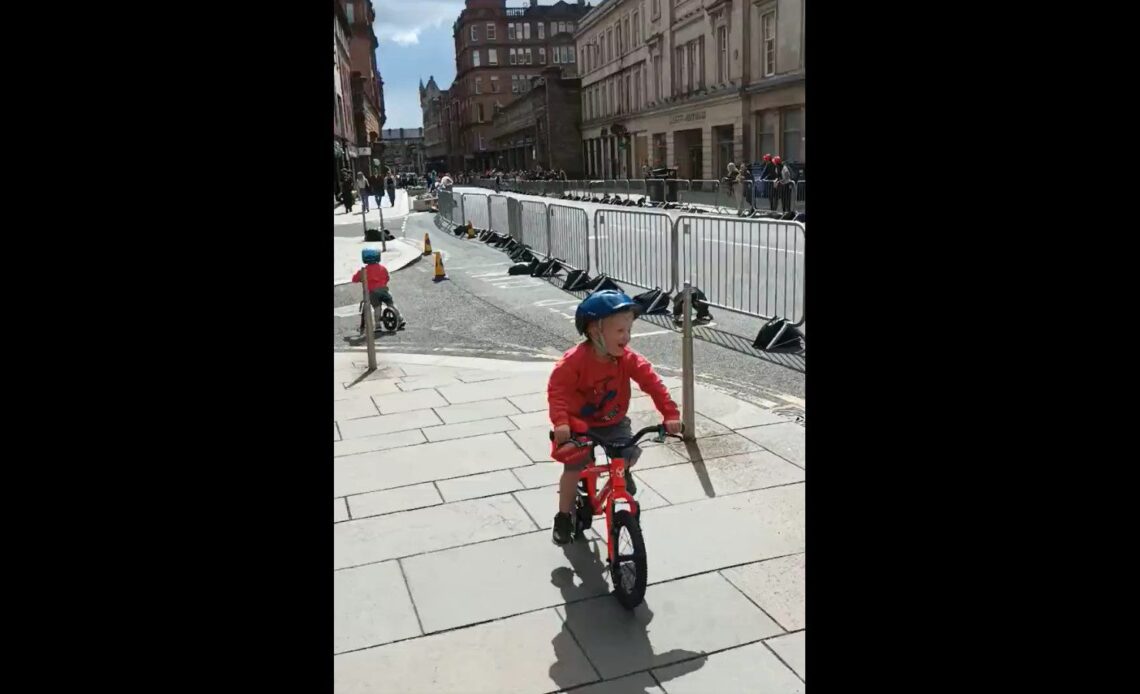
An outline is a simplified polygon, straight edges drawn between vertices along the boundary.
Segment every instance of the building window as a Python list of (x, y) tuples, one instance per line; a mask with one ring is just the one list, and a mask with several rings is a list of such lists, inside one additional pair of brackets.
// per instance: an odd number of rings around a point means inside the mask
[(552, 50), (553, 57), (552, 62), (556, 64), (561, 63), (561, 54), (559, 46), (554, 46)]
[(546, 47), (539, 47), (538, 50), (539, 64), (546, 65)]
[(635, 10), (633, 13), (633, 35), (634, 45), (636, 46), (641, 44), (641, 28), (639, 11)]
[(799, 107), (784, 110), (782, 114), (783, 120), (783, 131), (781, 157), (786, 161), (793, 162), (802, 161), (801, 153), (802, 129), (802, 112)]
[(478, 39), (477, 34), (477, 25), (472, 25), (470, 28), (470, 38), (471, 42), (477, 42)]
[(512, 90), (511, 88), (512, 93), (517, 94), (519, 90), (518, 81), (518, 75), (511, 74), (512, 86)]
[(509, 64), (513, 65), (517, 64), (517, 56), (515, 48), (509, 48)]
[(497, 76), (490, 76), (491, 93), (499, 93), (499, 89), (498, 78)]
[(651, 15), (653, 19), (657, 19), (660, 15), (660, 7), (659, 0), (651, 0)]
[(620, 56), (624, 54), (624, 45), (622, 37), (621, 26), (620, 20), (615, 23), (615, 29), (617, 45), (617, 55)]
[(623, 27), (624, 45), (627, 50), (632, 49), (630, 26), (630, 20), (628, 16), (623, 21)]
[(532, 64), (532, 49), (528, 47), (525, 50), (525, 64)]
[(479, 50), (472, 50), (472, 63), (473, 67), (478, 67), (481, 65), (480, 52)]
[(513, 23), (508, 23), (508, 40), (516, 40), (516, 25)]
[(567, 46), (566, 49), (568, 57), (568, 62), (572, 64), (576, 63), (576, 50), (574, 46)]
[(545, 22), (537, 22), (537, 39), (545, 39)]
[(523, 29), (523, 38), (528, 41), (531, 37), (531, 33), (530, 24), (529, 22), (522, 25)]
[(614, 59), (614, 55), (613, 31), (612, 28), (607, 30), (607, 62)]
[(764, 154), (776, 154), (775, 146), (778, 112), (774, 110), (757, 113), (756, 122), (756, 139), (757, 149), (754, 159), (760, 161)]
[(763, 14), (762, 18), (763, 56), (763, 75), (767, 77), (775, 74), (776, 43), (775, 36), (775, 22), (776, 16), (774, 11)]
[(717, 28), (717, 83), (724, 83), (728, 81), (728, 76), (727, 27), (723, 26)]
[(477, 77), (475, 80), (475, 94), (482, 94), (482, 78)]
[[(483, 122), (484, 118), (484, 107), (482, 103), (476, 104), (477, 110), (477, 119), (479, 123)], [(477, 86), (479, 81), (477, 80)]]
[(683, 68), (685, 61), (685, 55), (686, 51), (684, 46), (679, 46), (674, 49), (672, 89), (673, 94), (677, 95), (682, 91), (683, 83)]
[(488, 65), (498, 65), (497, 54), (497, 49), (491, 48), (488, 51)]
[(625, 79), (625, 87), (626, 91), (625, 96), (625, 100), (626, 110), (628, 111), (632, 110), (634, 99), (633, 95), (634, 91), (631, 90), (632, 80), (632, 76), (627, 72)]
[(662, 57), (659, 53), (653, 56), (654, 84), (654, 102), (660, 102), (662, 98)]

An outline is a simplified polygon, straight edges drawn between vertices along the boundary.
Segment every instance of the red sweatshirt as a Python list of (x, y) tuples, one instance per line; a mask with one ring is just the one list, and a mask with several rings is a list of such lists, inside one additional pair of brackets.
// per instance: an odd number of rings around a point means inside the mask
[(666, 420), (680, 420), (679, 409), (650, 363), (645, 358), (628, 348), (622, 358), (599, 360), (592, 346), (584, 342), (566, 352), (554, 368), (548, 384), (548, 399), (550, 420), (554, 426), (569, 425), (571, 416), (583, 420), (590, 427), (602, 427), (616, 425), (626, 415), (631, 395), (630, 380), (636, 381), (643, 392), (651, 396), (657, 408)]
[[(383, 288), (387, 286), (389, 282), (389, 273), (383, 265), (377, 263), (368, 265), (368, 291), (370, 292), (378, 288)], [(352, 278), (352, 282), (359, 283), (363, 269), (356, 272)]]

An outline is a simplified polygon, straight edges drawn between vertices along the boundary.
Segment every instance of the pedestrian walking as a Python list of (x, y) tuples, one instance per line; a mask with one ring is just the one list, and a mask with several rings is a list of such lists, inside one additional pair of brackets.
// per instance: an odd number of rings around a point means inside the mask
[(735, 185), (739, 175), (736, 164), (730, 161), (727, 165), (727, 170), (725, 179), (730, 197), (735, 198)]
[(341, 203), (345, 208), (346, 212), (351, 213), (354, 202), (353, 183), (350, 172), (343, 168), (341, 182)]
[(363, 172), (357, 172), (355, 182), (355, 187), (362, 203), (365, 214), (369, 211), (369, 201), (368, 197), (369, 191), (369, 184)]
[(394, 176), (389, 172), (386, 182), (387, 193), (390, 203), (390, 207), (394, 207), (394, 203), (396, 190), (396, 181)]

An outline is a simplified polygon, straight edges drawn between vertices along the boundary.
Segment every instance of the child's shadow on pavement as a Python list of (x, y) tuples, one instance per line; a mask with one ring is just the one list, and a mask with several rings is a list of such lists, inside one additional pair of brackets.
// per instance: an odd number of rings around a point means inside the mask
[[(574, 569), (560, 567), (551, 572), (551, 582), (561, 590), (565, 604), (560, 608), (566, 616), (561, 631), (552, 641), (557, 660), (549, 669), (550, 678), (562, 689), (583, 684), (580, 671), (576, 672), (570, 664), (581, 660), (576, 654), (580, 648), (606, 681), (605, 694), (645, 694), (651, 680), (647, 674), (625, 677), (625, 673), (660, 667), (688, 659), (670, 669), (670, 679), (703, 667), (707, 659), (703, 652), (675, 649), (662, 653), (654, 653), (647, 628), (653, 617), (651, 592), (647, 592), (646, 601), (631, 612), (622, 607), (611, 594), (605, 577), (606, 567), (601, 554), (605, 549), (604, 542), (579, 540), (561, 548)], [(575, 573), (582, 582), (575, 586)], [(653, 692), (661, 691), (652, 683)]]

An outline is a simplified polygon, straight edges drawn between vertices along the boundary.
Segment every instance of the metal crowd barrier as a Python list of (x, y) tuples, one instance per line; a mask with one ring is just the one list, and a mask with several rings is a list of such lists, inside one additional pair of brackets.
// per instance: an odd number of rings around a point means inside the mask
[(487, 196), (482, 194), (464, 193), (462, 197), (465, 216), (461, 223), (465, 224), (469, 222), (475, 228), (485, 229), (489, 227), (489, 214)]
[[(558, 257), (571, 268), (606, 274), (621, 284), (648, 289), (659, 288), (676, 293), (686, 280), (702, 291), (711, 306), (765, 320), (782, 316), (798, 327), (806, 322), (805, 295), (806, 228), (800, 222), (684, 214), (674, 219), (666, 212), (629, 208), (597, 209), (593, 216), (594, 243), (590, 245), (591, 219), (585, 211), (575, 206), (470, 193), (461, 195), (439, 190), (439, 214), (456, 225), (470, 221), (475, 226), (507, 232), (543, 258)], [(715, 195), (705, 181), (686, 190), (690, 202), (694, 195)], [(590, 181), (571, 181), (569, 190), (588, 192)], [(592, 193), (599, 195), (617, 190), (601, 182)], [(624, 190), (635, 190), (644, 180), (629, 180)]]
[(682, 203), (703, 205), (714, 208), (719, 211), (725, 207), (724, 202), (721, 197), (721, 190), (720, 181), (714, 180), (691, 180), (687, 189), (681, 188), (678, 192), (678, 202)]
[(549, 240), (550, 236), (546, 203), (535, 201), (520, 201), (521, 205), (521, 215), (520, 215), (522, 243), (530, 247), (534, 253), (548, 258), (550, 254)]
[(806, 227), (800, 222), (681, 215), (675, 222), (680, 283), (686, 281), (701, 289), (712, 306), (766, 320), (778, 316), (787, 319), (798, 327), (806, 320), (804, 297), (804, 278), (806, 242)]
[(510, 228), (509, 224), (508, 203), (509, 198), (501, 195), (492, 195), (488, 197), (489, 211), (489, 223), (488, 228), (498, 233), (509, 233)]
[(672, 292), (676, 290), (675, 239), (674, 227), (670, 216), (663, 212), (650, 212), (627, 209), (597, 209), (594, 218), (595, 240), (595, 268), (598, 273), (604, 273), (616, 280), (648, 289), (660, 288)]
[(463, 208), (462, 197), (453, 193), (453, 191), (437, 190), (437, 196), (439, 212), (448, 223), (455, 226), (463, 223)]
[(549, 243), (550, 255), (563, 261), (573, 269), (589, 271), (590, 267), (589, 246), (589, 221), (587, 213), (581, 207), (551, 204), (548, 206), (549, 218)]
[(454, 226), (456, 224), (454, 220), (455, 202), (451, 191), (437, 190), (437, 203), (440, 216), (450, 224)]

